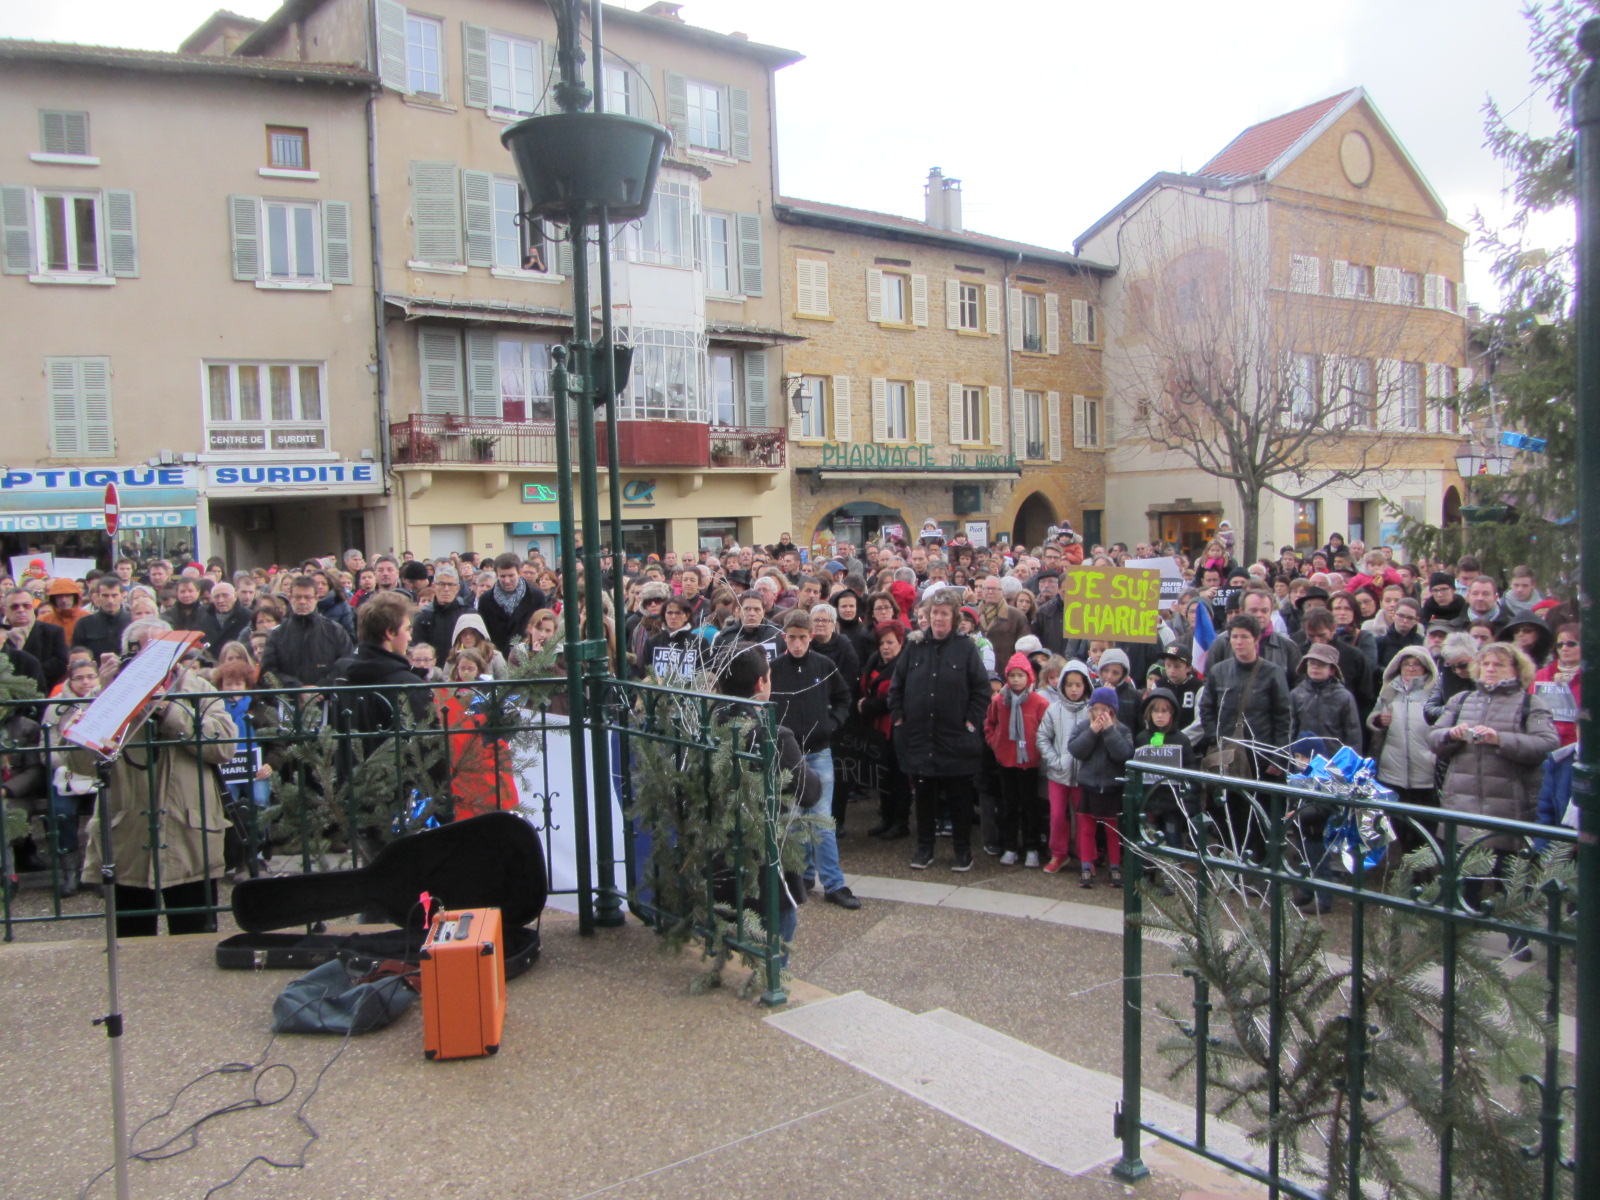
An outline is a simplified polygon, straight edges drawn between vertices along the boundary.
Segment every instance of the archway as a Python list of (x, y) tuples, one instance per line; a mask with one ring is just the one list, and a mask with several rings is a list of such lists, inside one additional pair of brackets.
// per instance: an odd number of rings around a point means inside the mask
[(1012, 544), (1034, 546), (1044, 543), (1049, 526), (1058, 523), (1054, 507), (1045, 495), (1036, 491), (1028, 496), (1017, 509), (1012, 531)]
[(1452, 484), (1445, 490), (1442, 507), (1441, 525), (1445, 527), (1462, 524), (1461, 507), (1461, 498), (1459, 490)]
[(877, 540), (884, 526), (896, 525), (905, 530), (905, 519), (899, 509), (868, 500), (856, 500), (831, 509), (818, 520), (811, 538), (812, 542), (822, 541), (825, 533), (835, 540), (847, 542), (859, 548), (869, 542)]

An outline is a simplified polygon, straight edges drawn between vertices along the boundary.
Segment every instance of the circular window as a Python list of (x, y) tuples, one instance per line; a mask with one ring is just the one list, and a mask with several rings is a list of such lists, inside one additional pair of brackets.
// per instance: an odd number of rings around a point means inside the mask
[(1345, 176), (1353, 186), (1362, 187), (1369, 183), (1372, 177), (1374, 162), (1371, 146), (1366, 136), (1359, 131), (1351, 130), (1344, 135), (1340, 145), (1340, 161)]

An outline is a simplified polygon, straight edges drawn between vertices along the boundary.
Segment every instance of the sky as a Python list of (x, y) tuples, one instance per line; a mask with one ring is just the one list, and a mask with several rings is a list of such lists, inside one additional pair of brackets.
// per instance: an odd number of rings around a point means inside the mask
[[(1509, 177), (1483, 146), (1482, 104), (1492, 95), (1521, 128), (1547, 133), (1557, 120), (1545, 97), (1533, 90), (1521, 0), (1321, 0), (1316, 4), (1263, 0), (1146, 0), (1135, 4), (1093, 5), (1047, 0), (686, 0), (680, 15), (689, 23), (792, 49), (808, 57), (778, 73), (780, 187), (784, 194), (921, 218), (923, 181), (933, 165), (962, 182), (967, 228), (1062, 250), (1155, 171), (1197, 169), (1249, 124), (1361, 85), (1459, 224), (1467, 229), (1476, 210), (1498, 226), (1510, 215), (1502, 196)], [(49, 0), (45, 3), (0, 0), (0, 36), (173, 49), (217, 7), (221, 0)], [(1468, 297), (1492, 304), (1495, 292), (1484, 261), (1468, 244)], [(1537, 227), (1547, 242), (1570, 239), (1573, 220), (1564, 214)], [(277, 7), (275, 0), (226, 0), (232, 11), (263, 18)], [(643, 9), (648, 0), (624, 0), (624, 8)]]

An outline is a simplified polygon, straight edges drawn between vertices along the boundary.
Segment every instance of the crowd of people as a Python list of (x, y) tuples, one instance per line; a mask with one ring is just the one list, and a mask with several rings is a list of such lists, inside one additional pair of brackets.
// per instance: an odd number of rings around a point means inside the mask
[[(1408, 802), (1551, 823), (1564, 817), (1582, 668), (1575, 603), (1546, 595), (1526, 567), (1493, 579), (1472, 556), (1450, 563), (1406, 562), (1335, 535), (1320, 549), (1237, 563), (1227, 527), (1193, 559), (1156, 544), (1090, 546), (1065, 526), (1035, 547), (941, 539), (830, 548), (831, 557), (806, 553), (785, 534), (773, 545), (617, 558), (601, 549), (605, 639), (631, 677), (712, 690), (734, 668), (743, 688), (760, 675), (809, 781), (796, 791), (843, 829), (851, 802), (876, 797), (875, 839), (914, 841), (910, 867), (928, 870), (948, 835), (952, 870), (971, 870), (975, 845), (1008, 867), (1074, 874), (1082, 887), (1120, 879), (1119, 817), (1126, 763), (1139, 756), (1249, 779), (1281, 776), (1293, 762), (1346, 744), (1377, 759), (1379, 780)], [(0, 580), (10, 667), (52, 698), (89, 698), (153, 632), (197, 631), (202, 648), (175, 691), (217, 691), (216, 705), (164, 710), (174, 726), (200, 718), (255, 752), (248, 777), (228, 783), (234, 802), (266, 804), (282, 762), (273, 747), (270, 708), (252, 698), (258, 688), (422, 681), (456, 728), (472, 721), (473, 684), (521, 670), (563, 629), (561, 566), (534, 555), (366, 556), (356, 550), (283, 568), (228, 572), (224, 564), (121, 560), (83, 579)], [(1164, 557), (1183, 585), (1164, 594), (1155, 644), (1067, 638), (1060, 589), (1065, 571)], [(69, 761), (53, 766), (17, 752), (6, 765), (5, 796), (58, 818), (54, 846), (22, 846), (21, 854), (56, 855), (69, 889), (81, 866), (90, 785)], [(455, 798), (464, 813), (516, 803), (502, 760), (494, 751), (456, 766)], [(806, 880), (841, 908), (861, 905), (845, 883), (835, 831), (809, 839)], [(1170, 837), (1181, 836), (1190, 802), (1170, 787), (1148, 797), (1147, 819)], [(197, 884), (180, 861), (162, 883)], [(27, 746), (29, 730), (12, 728), (8, 745)], [(61, 721), (58, 704), (39, 711), (38, 722)], [(197, 823), (210, 797), (188, 798)], [(611, 604), (620, 571), (623, 611)]]

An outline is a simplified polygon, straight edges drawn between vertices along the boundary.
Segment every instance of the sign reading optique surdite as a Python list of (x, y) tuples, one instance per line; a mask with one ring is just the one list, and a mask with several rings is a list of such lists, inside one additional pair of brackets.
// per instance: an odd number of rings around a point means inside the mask
[(886, 446), (869, 443), (825, 443), (821, 448), (821, 469), (860, 469), (944, 471), (1017, 470), (1018, 465), (1014, 454), (972, 454), (956, 451), (938, 455), (932, 447), (924, 445)]

